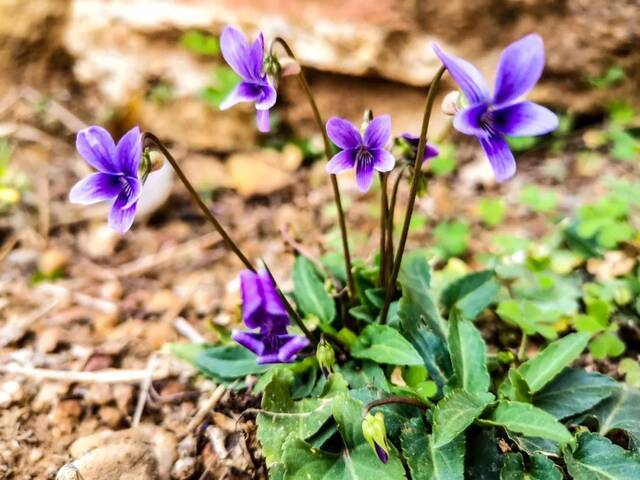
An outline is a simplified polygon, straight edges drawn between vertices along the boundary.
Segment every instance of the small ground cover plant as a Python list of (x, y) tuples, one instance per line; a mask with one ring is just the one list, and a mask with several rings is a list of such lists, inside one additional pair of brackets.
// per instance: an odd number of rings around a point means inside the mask
[[(625, 383), (573, 365), (587, 349), (595, 359), (620, 356), (626, 347), (616, 333), (640, 315), (640, 273), (631, 269), (586, 280), (585, 265), (602, 261), (639, 235), (629, 216), (639, 204), (619, 185), (599, 201), (582, 206), (574, 219), (562, 223), (538, 245), (501, 240), (499, 250), (483, 259), (487, 269), (471, 272), (450, 260), (442, 270), (433, 272), (429, 260), (433, 252), (405, 251), (416, 197), (423, 184), (423, 167), (439, 156), (439, 148), (427, 143), (429, 121), (442, 75), (447, 71), (460, 88), (448, 105), (456, 130), (478, 139), (499, 181), (506, 181), (516, 173), (516, 163), (507, 139), (548, 134), (558, 127), (558, 118), (545, 107), (520, 99), (534, 87), (545, 65), (542, 39), (533, 33), (506, 47), (500, 58), (493, 93), (473, 64), (433, 47), (442, 64), (428, 90), (421, 132), (391, 139), (391, 115), (365, 112), (361, 126), (334, 116), (324, 123), (302, 70), (286, 40), (275, 38), (267, 48), (262, 34), (251, 43), (240, 31), (228, 26), (220, 40), (220, 52), (241, 81), (221, 105), (222, 109), (246, 101), (255, 105), (258, 130), (269, 131), (271, 111), (277, 104), (279, 78), (285, 74), (298, 76), (322, 134), (343, 249), (320, 258), (296, 257), (292, 273), (293, 291), (284, 293), (265, 262), (254, 263), (245, 255), (192, 187), (168, 149), (152, 133), (132, 129), (116, 144), (103, 128), (95, 126), (77, 133), (78, 152), (98, 171), (77, 183), (69, 198), (78, 203), (112, 202), (109, 224), (123, 234), (131, 227), (144, 182), (157, 166), (151, 160), (150, 149), (158, 149), (175, 170), (203, 213), (246, 268), (240, 274), (243, 328), (232, 331), (232, 342), (221, 346), (174, 344), (172, 350), (215, 381), (263, 395), (257, 417), (258, 436), (271, 479), (353, 479), (374, 476), (392, 479), (640, 479), (640, 392), (636, 389), (640, 368), (632, 359), (624, 364)], [(351, 258), (348, 231), (337, 175), (352, 169), (361, 192), (380, 182), (380, 247), (371, 260)], [(444, 262), (465, 252), (469, 228), (461, 220), (440, 224), (435, 232), (437, 256)], [(500, 223), (506, 207), (500, 199), (484, 199), (478, 206), (484, 223), (490, 228)], [(523, 203), (542, 213), (555, 209), (555, 198), (540, 199), (539, 191), (523, 191)], [(404, 179), (408, 180), (410, 200), (399, 223), (395, 199)], [(479, 326), (499, 322), (505, 327), (489, 349)], [(543, 346), (535, 353), (528, 348), (532, 341)]]

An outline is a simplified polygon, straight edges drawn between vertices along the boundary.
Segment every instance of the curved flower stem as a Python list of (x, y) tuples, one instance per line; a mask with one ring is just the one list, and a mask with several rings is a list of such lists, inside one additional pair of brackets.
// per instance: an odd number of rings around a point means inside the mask
[(247, 269), (256, 272), (255, 268), (211, 212), (193, 186), (187, 178), (175, 159), (163, 143), (153, 134), (145, 131), (142, 135), (142, 141), (143, 149), (152, 145), (157, 148), (171, 165), (181, 181), (187, 189), (191, 196), (207, 219), (221, 236), (229, 249), (237, 256)]
[(379, 171), (379, 177), (381, 186), (380, 199), (381, 200), (380, 207), (380, 252), (379, 279), (380, 287), (384, 288), (386, 284), (388, 258), (387, 253), (387, 220), (389, 208), (387, 193), (387, 184), (388, 174)]
[(434, 405), (430, 402), (428, 403), (422, 400), (410, 397), (396, 396), (390, 396), (383, 399), (375, 400), (367, 404), (364, 409), (364, 416), (370, 412), (373, 408), (389, 404), (404, 404), (413, 406), (426, 410)]
[[(157, 148), (171, 165), (175, 172), (205, 216), (214, 227), (217, 232), (221, 235), (226, 244), (236, 255), (249, 270), (256, 272), (255, 268), (243, 253), (211, 212), (184, 173), (175, 159), (164, 144), (153, 134), (149, 132), (144, 132), (142, 136), (142, 141), (143, 149), (152, 145)], [(306, 327), (300, 317), (281, 290), (267, 265), (263, 259), (263, 264), (270, 276), (280, 297), (283, 302), (288, 313), (314, 347), (318, 343), (317, 339)]]
[[(344, 254), (347, 280), (347, 284), (349, 295), (352, 300), (355, 298), (355, 285), (352, 272), (352, 267), (348, 241), (344, 211), (342, 205), (340, 192), (337, 179), (335, 174), (330, 174), (330, 178), (332, 186), (335, 204), (336, 204)], [(332, 149), (331, 144), (327, 135), (326, 129), (314, 97), (311, 91), (301, 66), (300, 71), (297, 75), (301, 85), (313, 112), (314, 118), (321, 132), (323, 138), (325, 154), (328, 160), (332, 157)], [(293, 51), (286, 41), (280, 37), (276, 37), (272, 42), (270, 49), (271, 53), (275, 44), (279, 44), (291, 59), (299, 63)]]
[(406, 211), (402, 230), (394, 261), (392, 274), (388, 285), (387, 292), (381, 315), (381, 324), (385, 323), (393, 296), (396, 289), (396, 284), (401, 265), (416, 197), (419, 183), (422, 172), (421, 167), (426, 145), (427, 133), (433, 105), (440, 80), (445, 71), (445, 67), (441, 66), (435, 75), (430, 85), (427, 96), (419, 143), (414, 164), (414, 173), (409, 196), (409, 200)]

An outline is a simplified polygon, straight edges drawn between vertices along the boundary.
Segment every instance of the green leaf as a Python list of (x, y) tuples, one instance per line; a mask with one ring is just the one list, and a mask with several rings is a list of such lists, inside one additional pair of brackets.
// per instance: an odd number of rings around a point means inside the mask
[(447, 175), (455, 170), (456, 164), (456, 151), (454, 145), (450, 143), (444, 143), (438, 145), (440, 152), (438, 156), (429, 161), (429, 169), (437, 176), (442, 176)]
[(501, 400), (486, 422), (493, 425), (500, 426), (510, 431), (528, 436), (544, 438), (562, 443), (566, 443), (572, 440), (572, 436), (565, 426), (560, 423), (552, 416), (543, 410), (526, 403)]
[(527, 335), (539, 334), (548, 339), (553, 339), (557, 338), (557, 334), (552, 324), (548, 322), (549, 316), (535, 303), (531, 301), (523, 299), (517, 300), (508, 299), (500, 302), (496, 312), (502, 319), (517, 326)]
[(531, 437), (523, 436), (507, 432), (509, 437), (519, 448), (519, 449), (525, 452), (530, 456), (538, 453), (546, 455), (556, 456), (560, 456), (560, 447), (557, 442), (537, 437)]
[(550, 344), (540, 353), (520, 366), (518, 370), (529, 386), (532, 393), (538, 392), (567, 366), (577, 359), (587, 345), (590, 338), (590, 334), (581, 332), (568, 335)]
[(538, 143), (539, 139), (538, 137), (530, 136), (519, 137), (507, 136), (506, 138), (508, 142), (510, 149), (515, 152), (523, 152), (531, 149)]
[(595, 406), (587, 415), (595, 417), (598, 421), (599, 432), (604, 436), (615, 430), (622, 430), (628, 434), (630, 441), (630, 446), (635, 452), (640, 452), (640, 391), (631, 387), (622, 384), (616, 392), (607, 399)]
[(326, 384), (323, 394), (317, 398), (306, 398), (299, 401), (294, 401), (291, 396), (291, 386), (293, 382), (293, 375), (290, 370), (278, 369), (274, 372), (271, 380), (265, 388), (262, 401), (262, 410), (258, 415), (256, 421), (258, 428), (258, 438), (261, 444), (263, 454), (269, 467), (282, 461), (283, 444), (291, 434), (298, 438), (307, 439), (316, 433), (332, 415), (332, 406), (335, 396), (347, 390), (347, 385), (341, 375), (334, 373)]
[(619, 386), (613, 379), (595, 372), (589, 372), (579, 369), (573, 369), (567, 368), (535, 395), (533, 399), (533, 404), (551, 414), (558, 419), (563, 419), (585, 411), (597, 404), (617, 391)]
[(498, 448), (498, 441), (495, 433), (495, 429), (491, 428), (473, 429), (467, 436), (467, 443), (465, 463), (465, 471), (469, 480), (496, 480), (499, 476), (505, 457)]
[(411, 480), (462, 480), (464, 476), (465, 438), (462, 434), (454, 440), (441, 447), (435, 447), (432, 435), (427, 435), (424, 423), (421, 418), (412, 418), (403, 428), (401, 436), (401, 444), (404, 456), (411, 472)]
[(436, 247), (441, 251), (446, 260), (451, 257), (459, 256), (466, 252), (468, 247), (470, 234), (470, 228), (467, 222), (461, 221), (453, 221), (449, 222), (442, 222), (437, 225), (433, 231), (436, 243)]
[(173, 354), (189, 362), (201, 373), (214, 379), (225, 383), (251, 375), (259, 374), (265, 372), (269, 369), (269, 365), (258, 365), (256, 355), (245, 348), (238, 345), (218, 346), (214, 347), (198, 344), (177, 344), (172, 344), (170, 348)]
[(461, 390), (454, 390), (437, 403), (433, 413), (433, 443), (435, 448), (441, 447), (449, 443), (465, 431), (494, 399), (493, 395), (489, 393), (480, 393), (476, 394)]
[(478, 206), (478, 213), (483, 223), (489, 227), (494, 227), (502, 223), (504, 219), (507, 210), (507, 206), (503, 198), (485, 198), (480, 199)]
[(382, 478), (392, 480), (406, 479), (402, 464), (395, 454), (390, 456), (387, 464), (382, 464), (367, 443), (363, 443), (352, 449), (345, 449), (338, 454), (326, 452), (313, 447), (299, 438), (291, 437), (284, 446), (283, 461), (285, 467), (284, 480), (360, 480), (376, 478)]
[(605, 89), (610, 88), (614, 86), (626, 78), (624, 70), (618, 66), (612, 66), (607, 69), (604, 73), (599, 76), (592, 76), (588, 78), (589, 83), (594, 87), (598, 89)]
[(191, 30), (184, 33), (180, 39), (180, 43), (186, 48), (192, 52), (200, 55), (213, 56), (218, 55), (220, 51), (218, 39), (208, 34), (195, 30)]
[(544, 455), (537, 454), (530, 457), (529, 468), (525, 469), (524, 461), (521, 453), (508, 453), (500, 475), (500, 480), (562, 480), (563, 476), (561, 472), (555, 464)]
[(486, 364), (486, 345), (477, 328), (470, 322), (461, 318), (454, 309), (449, 322), (449, 351), (454, 374), (451, 382), (454, 386), (474, 393), (489, 391), (490, 379)]
[(388, 387), (386, 378), (384, 372), (377, 363), (365, 360), (356, 362), (351, 361), (342, 366), (336, 365), (336, 370), (342, 374), (348, 382), (351, 388), (356, 389), (369, 386), (373, 386), (388, 392)]
[(356, 341), (351, 346), (352, 357), (371, 360), (377, 363), (397, 365), (423, 365), (422, 358), (408, 340), (407, 340), (395, 329), (386, 325), (380, 325), (374, 324), (366, 326)]
[(541, 188), (535, 185), (527, 185), (522, 189), (520, 197), (520, 202), (528, 207), (532, 210), (538, 213), (548, 213), (556, 209), (558, 202), (558, 195), (555, 191)]
[(509, 397), (513, 400), (519, 401), (527, 403), (531, 403), (531, 394), (529, 386), (526, 381), (518, 371), (519, 370), (511, 368), (508, 373), (508, 382), (504, 382), (504, 385), (508, 385), (510, 387), (505, 387)]
[(399, 277), (399, 282), (402, 287), (402, 299), (411, 303), (415, 307), (415, 311), (433, 332), (445, 340), (446, 336), (446, 330), (445, 323), (437, 307), (430, 290), (431, 268), (423, 255), (418, 252), (404, 256)]
[(626, 347), (625, 343), (614, 334), (610, 332), (607, 332), (594, 338), (589, 344), (589, 350), (594, 358), (597, 359), (602, 360), (608, 357), (614, 358), (619, 356), (625, 351)]
[(594, 433), (585, 432), (577, 436), (577, 448), (573, 451), (567, 447), (564, 454), (564, 458), (568, 471), (574, 480), (635, 480), (640, 478), (640, 457), (619, 447), (606, 438)]
[(325, 289), (324, 285), (313, 264), (306, 257), (298, 256), (294, 264), (293, 271), (294, 294), (298, 307), (307, 315), (314, 315), (322, 322), (329, 324), (334, 320), (336, 313), (335, 303), (331, 297)]
[(464, 318), (469, 320), (473, 320), (487, 307), (494, 302), (500, 288), (493, 271), (483, 271), (467, 275), (453, 282), (446, 287), (442, 294), (440, 299), (443, 305), (449, 310), (456, 306)]
[(403, 335), (408, 339), (421, 356), (430, 376), (436, 383), (440, 387), (444, 386), (452, 372), (451, 363), (448, 350), (443, 338), (435, 334), (426, 324), (422, 322), (416, 306), (410, 301), (403, 297), (400, 301), (400, 307), (398, 313), (400, 320)]

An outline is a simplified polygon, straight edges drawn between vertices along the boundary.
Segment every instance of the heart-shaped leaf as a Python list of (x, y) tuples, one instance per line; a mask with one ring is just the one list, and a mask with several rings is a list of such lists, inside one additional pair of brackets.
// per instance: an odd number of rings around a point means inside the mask
[(391, 327), (384, 325), (373, 324), (367, 326), (362, 332), (356, 341), (351, 346), (352, 357), (371, 360), (377, 363), (399, 365), (422, 365), (423, 362), (421, 357), (409, 341), (404, 338), (398, 331)]

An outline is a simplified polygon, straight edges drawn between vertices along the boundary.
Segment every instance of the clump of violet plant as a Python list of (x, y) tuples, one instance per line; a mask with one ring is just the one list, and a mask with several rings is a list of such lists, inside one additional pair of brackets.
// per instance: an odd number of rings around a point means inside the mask
[[(438, 147), (427, 143), (430, 117), (441, 79), (447, 71), (463, 92), (451, 105), (455, 129), (478, 138), (500, 182), (514, 176), (517, 166), (505, 138), (512, 135), (541, 135), (555, 130), (558, 119), (548, 108), (520, 99), (534, 87), (543, 72), (544, 54), (542, 39), (533, 33), (507, 47), (502, 53), (492, 95), (480, 73), (468, 62), (433, 47), (442, 64), (428, 87), (420, 135), (403, 134), (394, 141), (402, 153), (397, 160), (390, 150), (391, 116), (367, 113), (361, 130), (347, 120), (333, 116), (325, 123), (295, 53), (283, 38), (274, 38), (267, 47), (262, 33), (251, 44), (240, 31), (228, 26), (220, 39), (223, 56), (242, 80), (222, 108), (242, 102), (254, 103), (259, 131), (268, 131), (270, 109), (275, 107), (280, 75), (296, 74), (325, 145), (326, 168), (334, 195), (342, 242), (341, 265), (299, 255), (294, 265), (293, 292), (283, 292), (264, 261), (257, 268), (216, 218), (162, 142), (152, 134), (133, 129), (117, 145), (100, 126), (78, 133), (78, 152), (98, 171), (74, 186), (70, 198), (83, 203), (113, 201), (110, 225), (122, 232), (129, 229), (142, 186), (150, 171), (149, 150), (158, 149), (175, 171), (206, 218), (245, 267), (240, 274), (243, 323), (248, 330), (233, 330), (230, 344), (219, 346), (188, 345), (190, 360), (217, 382), (262, 394), (262, 408), (255, 411), (262, 452), (273, 479), (351, 479), (378, 474), (382, 479), (463, 479), (490, 470), (499, 478), (540, 478), (560, 480), (564, 472), (582, 480), (589, 471), (625, 473), (611, 478), (640, 478), (640, 461), (636, 454), (610, 442), (605, 436), (574, 425), (582, 416), (600, 419), (610, 399), (621, 409), (620, 389), (613, 380), (591, 372), (568, 368), (590, 341), (590, 332), (574, 332), (548, 344), (537, 356), (527, 360), (524, 334), (520, 355), (495, 355), (497, 364), (489, 371), (486, 345), (473, 320), (494, 303), (500, 288), (491, 271), (473, 273), (456, 280), (436, 301), (430, 289), (430, 265), (422, 254), (405, 255), (405, 248), (424, 163), (438, 155)], [(380, 186), (380, 247), (372, 261), (352, 261), (337, 174), (353, 168), (360, 192), (369, 192), (377, 176)], [(575, 387), (587, 387), (593, 398), (576, 402), (541, 401)], [(398, 193), (407, 170), (411, 172), (407, 205), (400, 225), (395, 222)]]

